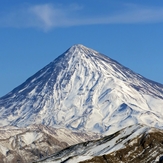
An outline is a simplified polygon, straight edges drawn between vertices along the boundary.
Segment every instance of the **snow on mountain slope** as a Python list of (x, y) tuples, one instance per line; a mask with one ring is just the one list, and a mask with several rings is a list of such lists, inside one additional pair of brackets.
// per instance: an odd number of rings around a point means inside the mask
[(101, 162), (105, 163), (106, 162), (113, 163), (117, 162), (126, 163), (126, 162), (131, 163), (131, 162), (135, 163), (139, 162), (144, 163), (156, 161), (163, 155), (163, 147), (162, 143), (163, 139), (162, 133), (163, 134), (162, 130), (159, 130), (145, 126), (139, 125), (133, 125), (135, 126), (130, 126), (122, 130), (117, 132), (112, 135), (107, 136), (95, 141), (91, 141), (83, 143), (78, 144), (67, 148), (39, 161), (36, 163), (42, 163), (40, 162), (47, 163), (76, 163), (80, 162), (85, 163), (97, 163)]
[(163, 128), (163, 85), (149, 80), (134, 72), (115, 61), (97, 52), (82, 45), (74, 45), (59, 57), (49, 64), (12, 91), (0, 99), (0, 125), (14, 125), (20, 127), (27, 126), (33, 124), (43, 124), (48, 126), (68, 128), (74, 130), (81, 130), (103, 133), (112, 133), (120, 129), (130, 125), (139, 123), (160, 128)]

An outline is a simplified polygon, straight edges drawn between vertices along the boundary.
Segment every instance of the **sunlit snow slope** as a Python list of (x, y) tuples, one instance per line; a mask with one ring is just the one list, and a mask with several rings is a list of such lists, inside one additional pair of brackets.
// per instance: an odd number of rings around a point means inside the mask
[(22, 84), (6, 95), (0, 98), (0, 125), (14, 125), (20, 127), (27, 126), (33, 124), (42, 124), (57, 127), (63, 127), (75, 130), (83, 130), (104, 133), (112, 133), (120, 129), (130, 125), (140, 123), (155, 127), (162, 128), (163, 124), (163, 85), (149, 80), (134, 72), (115, 61), (97, 52), (82, 45), (74, 45), (59, 57), (28, 79)]

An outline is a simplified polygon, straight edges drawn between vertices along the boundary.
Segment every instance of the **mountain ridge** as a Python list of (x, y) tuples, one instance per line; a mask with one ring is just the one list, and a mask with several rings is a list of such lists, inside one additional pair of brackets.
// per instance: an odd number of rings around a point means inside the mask
[(77, 162), (84, 163), (107, 163), (105, 162), (113, 163), (117, 162), (128, 163), (135, 163), (139, 162), (143, 163), (152, 162), (158, 162), (160, 157), (162, 157), (163, 153), (163, 147), (162, 142), (163, 138), (162, 135), (163, 131), (158, 129), (153, 128), (143, 125), (138, 125), (140, 124), (137, 125), (129, 126), (111, 135), (105, 136), (100, 139), (86, 142), (77, 144), (64, 149), (49, 156), (41, 159), (35, 162), (39, 163), (43, 162), (44, 163), (52, 162), (63, 163), (61, 162), (68, 163), (79, 163)]

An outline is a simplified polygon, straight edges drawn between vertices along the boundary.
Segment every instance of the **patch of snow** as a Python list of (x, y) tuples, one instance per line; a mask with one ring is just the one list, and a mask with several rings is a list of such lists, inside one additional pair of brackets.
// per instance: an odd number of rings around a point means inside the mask
[(0, 146), (0, 153), (1, 153), (5, 156), (6, 156), (8, 151), (9, 151), (9, 149), (1, 145)]
[(34, 132), (27, 132), (21, 136), (22, 140), (24, 141), (26, 145), (28, 145), (32, 143), (42, 137), (42, 133)]

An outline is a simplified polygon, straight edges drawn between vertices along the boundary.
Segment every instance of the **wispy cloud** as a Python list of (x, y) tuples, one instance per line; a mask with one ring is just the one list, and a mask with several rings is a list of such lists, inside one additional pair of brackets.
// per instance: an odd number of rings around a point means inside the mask
[(72, 4), (66, 7), (61, 5), (47, 4), (41, 4), (39, 5), (35, 5), (31, 6), (31, 5), (23, 7), (20, 9), (13, 10), (6, 13), (1, 13), (0, 18), (0, 27), (15, 27), (20, 28), (24, 27), (27, 28), (29, 27), (40, 28), (44, 30), (48, 30), (57, 27), (78, 26), (78, 25), (101, 24), (114, 24), (118, 23), (122, 24), (127, 23), (125, 24), (138, 23), (154, 23), (163, 22), (163, 8), (161, 7), (147, 7), (131, 4), (127, 4), (123, 6), (123, 10), (112, 13), (108, 11), (108, 14), (106, 14), (102, 16), (97, 14), (96, 12), (96, 16), (84, 15), (82, 11), (84, 11), (84, 7), (77, 4)]
[(80, 6), (76, 4), (70, 4), (69, 6), (55, 5), (51, 4), (47, 3), (49, 4), (42, 4), (36, 5), (30, 6), (32, 5), (20, 7), (11, 11), (5, 13), (5, 12), (0, 14), (0, 27), (15, 27), (19, 28), (26, 27), (31, 27), (40, 28), (44, 30), (48, 30), (55, 27), (60, 27), (77, 25), (73, 15), (75, 15), (75, 13), (82, 9), (82, 6)]
[(125, 9), (121, 13), (108, 16), (108, 23), (154, 23), (163, 22), (163, 7), (148, 7), (142, 6), (131, 4), (127, 4)]

